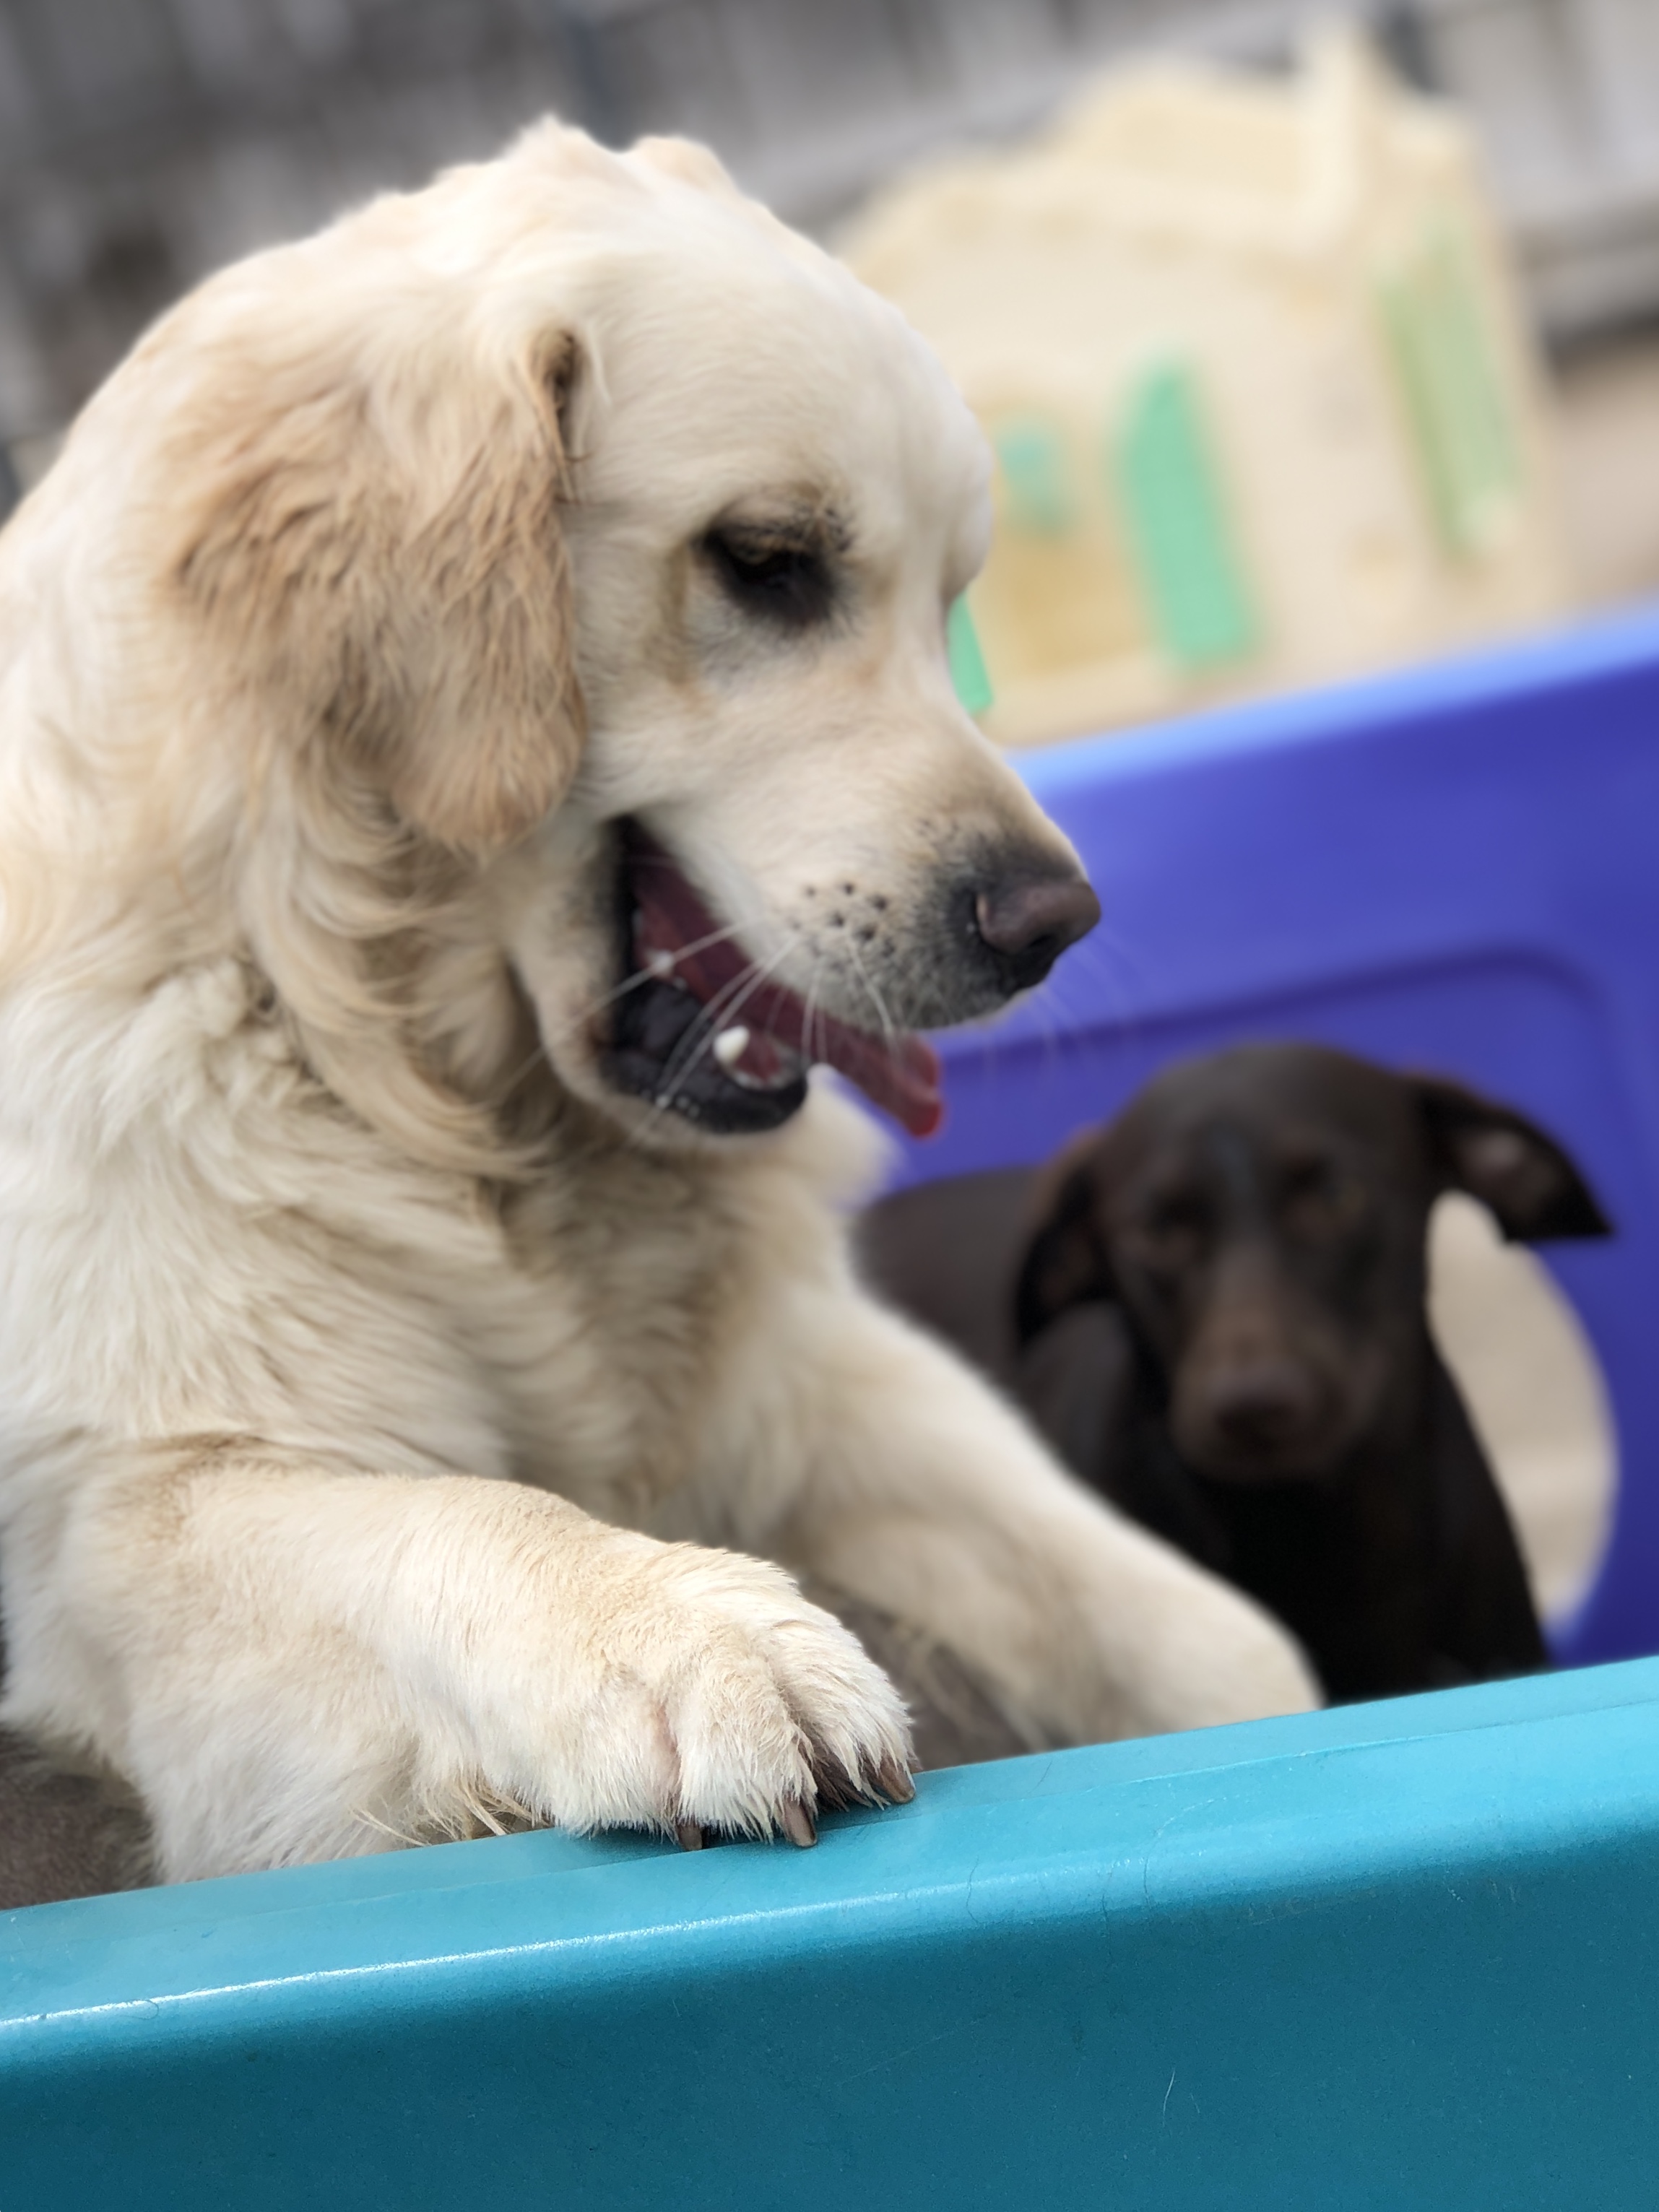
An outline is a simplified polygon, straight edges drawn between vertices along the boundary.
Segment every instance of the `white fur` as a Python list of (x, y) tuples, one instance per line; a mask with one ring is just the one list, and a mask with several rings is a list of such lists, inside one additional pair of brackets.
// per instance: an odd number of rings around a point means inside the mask
[[(1186, 1726), (1299, 1706), (1312, 1694), (1299, 1658), (1262, 1615), (1074, 1488), (1006, 1407), (854, 1282), (837, 1209), (870, 1170), (868, 1131), (829, 1086), (772, 1136), (717, 1139), (608, 1088), (597, 1054), (617, 964), (610, 826), (633, 812), (670, 843), (759, 963), (844, 1019), (929, 1020), (926, 893), (952, 838), (1060, 842), (951, 697), (942, 616), (984, 550), (986, 462), (979, 435), (934, 362), (893, 313), (737, 195), (706, 155), (667, 144), (617, 158), (550, 125), (507, 155), (226, 272), (166, 318), (95, 399), (0, 546), (0, 1480), (10, 1719), (106, 1762), (141, 1791), (173, 1877), (356, 1851), (520, 1819), (767, 1829), (835, 1780), (868, 1789), (906, 1747), (902, 1709), (854, 1640), (766, 1559), (817, 1573), (934, 1632), (975, 1666), (1034, 1744)], [(848, 616), (826, 636), (757, 640), (720, 600), (690, 549), (732, 505), (806, 500), (851, 520)], [(843, 876), (882, 896), (863, 955), (826, 917)]]

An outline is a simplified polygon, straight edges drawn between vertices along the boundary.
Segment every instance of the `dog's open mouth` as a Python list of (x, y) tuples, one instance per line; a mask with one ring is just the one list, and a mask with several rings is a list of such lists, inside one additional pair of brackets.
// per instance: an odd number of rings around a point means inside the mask
[(911, 1032), (878, 1036), (811, 1007), (793, 992), (774, 981), (710, 910), (669, 852), (631, 821), (622, 830), (622, 874), (626, 982), (615, 1006), (605, 1066), (611, 1083), (719, 1133), (751, 1133), (775, 1127), (796, 1112), (805, 1099), (807, 1071), (815, 1061), (833, 1066), (915, 1136), (930, 1134), (942, 1119), (939, 1060), (929, 1045)]

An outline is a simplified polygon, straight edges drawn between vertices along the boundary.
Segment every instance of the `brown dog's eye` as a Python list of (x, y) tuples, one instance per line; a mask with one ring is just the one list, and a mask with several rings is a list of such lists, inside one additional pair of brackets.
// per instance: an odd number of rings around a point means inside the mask
[(834, 578), (823, 546), (813, 541), (794, 541), (723, 526), (708, 532), (702, 548), (726, 597), (744, 612), (789, 629), (806, 629), (822, 623), (831, 611), (835, 597)]
[(1291, 1226), (1305, 1235), (1316, 1237), (1339, 1235), (1358, 1225), (1368, 1212), (1369, 1198), (1365, 1184), (1357, 1176), (1333, 1164), (1322, 1164), (1301, 1169), (1288, 1177), (1285, 1193), (1285, 1212)]
[(1126, 1225), (1121, 1237), (1127, 1257), (1154, 1274), (1175, 1274), (1191, 1263), (1200, 1255), (1206, 1226), (1198, 1209), (1190, 1204), (1176, 1201), (1152, 1206)]

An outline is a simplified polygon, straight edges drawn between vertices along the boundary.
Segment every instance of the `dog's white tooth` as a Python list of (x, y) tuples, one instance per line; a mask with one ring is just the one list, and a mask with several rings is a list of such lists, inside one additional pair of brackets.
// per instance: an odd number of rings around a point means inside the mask
[(645, 963), (646, 969), (655, 977), (665, 979), (672, 975), (677, 964), (675, 955), (666, 949), (659, 948), (649, 953)]
[(739, 1024), (723, 1030), (714, 1039), (712, 1048), (715, 1060), (728, 1073), (733, 1069), (749, 1044), (750, 1033), (748, 1028)]

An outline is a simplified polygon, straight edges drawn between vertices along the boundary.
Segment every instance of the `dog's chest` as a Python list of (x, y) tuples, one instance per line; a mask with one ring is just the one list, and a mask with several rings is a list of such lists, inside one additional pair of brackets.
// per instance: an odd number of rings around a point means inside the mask
[(517, 1289), (515, 1325), (484, 1351), (495, 1367), (513, 1468), (520, 1477), (555, 1489), (609, 1519), (641, 1522), (694, 1464), (711, 1396), (720, 1389), (731, 1338), (749, 1299), (755, 1251), (748, 1224), (694, 1177), (646, 1168), (635, 1158), (622, 1176), (591, 1163), (575, 1176), (524, 1195), (507, 1222)]

